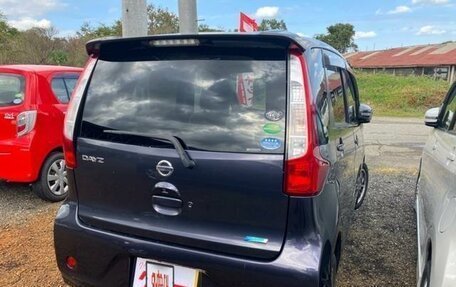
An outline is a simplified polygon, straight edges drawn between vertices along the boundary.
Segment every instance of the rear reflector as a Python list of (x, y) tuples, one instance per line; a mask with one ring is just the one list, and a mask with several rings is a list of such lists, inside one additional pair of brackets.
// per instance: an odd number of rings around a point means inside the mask
[(69, 268), (67, 269), (74, 270), (77, 266), (77, 261), (74, 257), (70, 256), (66, 258), (66, 266)]
[(17, 137), (23, 136), (29, 133), (34, 129), (36, 122), (37, 115), (37, 111), (35, 110), (31, 110), (33, 111), (26, 111), (19, 114), (16, 119), (17, 133)]
[(329, 163), (320, 156), (319, 148), (316, 142), (314, 132), (315, 132), (311, 106), (312, 103), (310, 89), (306, 72), (307, 70), (305, 61), (301, 53), (292, 51), (290, 55), (290, 60), (289, 64), (290, 70), (289, 96), (288, 113), (287, 148), (285, 175), (285, 191), (288, 195), (299, 196), (313, 196), (318, 194), (323, 187), (329, 168)]
[(74, 143), (74, 130), (80, 104), (93, 69), (95, 68), (96, 58), (90, 57), (82, 74), (79, 79), (75, 89), (74, 90), (70, 101), (65, 119), (64, 130), (64, 155), (67, 168), (75, 168), (77, 164), (76, 159)]

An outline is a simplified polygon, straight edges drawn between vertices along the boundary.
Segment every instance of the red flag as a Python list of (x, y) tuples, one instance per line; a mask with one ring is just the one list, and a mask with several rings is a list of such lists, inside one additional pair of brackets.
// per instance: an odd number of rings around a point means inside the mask
[(239, 32), (249, 32), (258, 31), (258, 26), (255, 20), (251, 18), (245, 14), (241, 12), (240, 15), (240, 21), (239, 28)]

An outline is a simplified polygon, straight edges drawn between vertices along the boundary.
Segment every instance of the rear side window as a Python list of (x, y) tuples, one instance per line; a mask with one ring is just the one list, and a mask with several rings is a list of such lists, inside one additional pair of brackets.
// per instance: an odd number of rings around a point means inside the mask
[(333, 110), (334, 119), (336, 126), (340, 126), (345, 125), (345, 116), (346, 112), (345, 107), (344, 90), (341, 76), (340, 69), (336, 67), (331, 67), (326, 70), (328, 82), (328, 88), (329, 92), (328, 93), (332, 104)]
[(65, 104), (69, 102), (70, 101), (70, 97), (73, 91), (75, 86), (78, 79), (77, 76), (72, 75), (70, 76), (61, 76), (53, 78), (51, 82), (51, 88), (59, 102)]
[(24, 101), (25, 97), (25, 78), (19, 75), (5, 74), (0, 74), (0, 106), (9, 106), (20, 105)]
[(210, 59), (205, 58), (203, 54), (196, 53), (188, 59), (181, 59), (186, 53), (179, 53), (179, 59), (149, 60), (116, 62), (99, 60), (94, 71), (87, 93), (82, 120), (81, 137), (156, 147), (173, 147), (162, 141), (122, 136), (105, 133), (104, 130), (118, 130), (152, 135), (176, 136), (191, 150), (249, 153), (284, 153), (286, 94), (286, 50), (273, 56), (257, 59), (244, 55), (211, 54)]
[(316, 99), (318, 113), (317, 114), (318, 121), (317, 122), (317, 126), (320, 144), (326, 144), (328, 141), (329, 133), (328, 135), (330, 121), (329, 114), (329, 106), (327, 96), (327, 86), (325, 69), (323, 63), (323, 54), (321, 50), (316, 48), (311, 50), (310, 56), (309, 75), (311, 79), (312, 86), (312, 90)]
[(68, 103), (69, 101), (69, 99), (65, 84), (63, 78), (54, 78), (51, 83), (52, 89), (55, 95), (60, 103)]
[(357, 110), (355, 90), (354, 84), (350, 75), (348, 71), (343, 69), (342, 68), (342, 72), (344, 81), (344, 86), (347, 103), (348, 111), (348, 115), (347, 122), (350, 123), (356, 123), (357, 119)]
[(78, 78), (76, 77), (65, 77), (64, 80), (67, 90), (69, 96), (71, 97), (72, 94), (78, 80)]

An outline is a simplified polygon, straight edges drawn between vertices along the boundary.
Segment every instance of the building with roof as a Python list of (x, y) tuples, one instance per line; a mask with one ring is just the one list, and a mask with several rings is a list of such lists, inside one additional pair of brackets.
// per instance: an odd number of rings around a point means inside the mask
[(456, 81), (456, 42), (450, 42), (450, 43), (394, 48), (386, 50), (378, 51), (355, 52), (344, 55), (353, 68), (364, 70), (376, 73), (380, 71), (397, 75), (424, 75), (453, 82)]

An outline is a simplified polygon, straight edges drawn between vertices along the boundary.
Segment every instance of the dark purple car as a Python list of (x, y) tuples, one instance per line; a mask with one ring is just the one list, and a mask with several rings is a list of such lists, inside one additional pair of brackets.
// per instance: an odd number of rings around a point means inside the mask
[(345, 59), (332, 48), (320, 42), (291, 34), (269, 33), (174, 35), (98, 40), (86, 44), (90, 59), (73, 96), (65, 123), (65, 157), (68, 168), (70, 195), (59, 211), (55, 223), (55, 246), (58, 264), (65, 281), (74, 286), (131, 286), (135, 287), (258, 286), (333, 286), (343, 243), (356, 208), (360, 207), (366, 193), (368, 177), (364, 154), (362, 124), (370, 122), (372, 111), (368, 106), (360, 104), (356, 81)]

